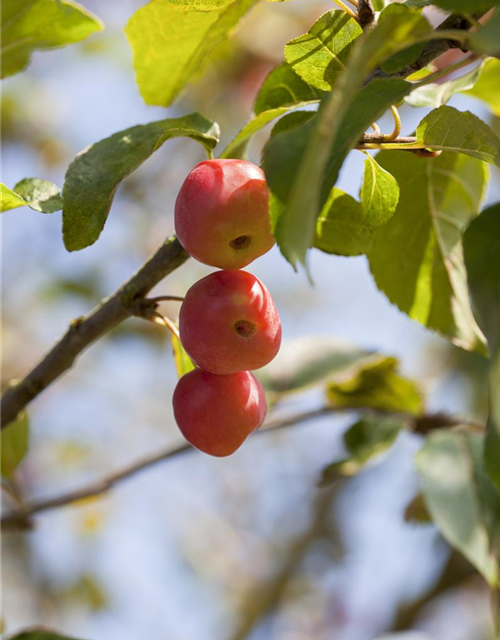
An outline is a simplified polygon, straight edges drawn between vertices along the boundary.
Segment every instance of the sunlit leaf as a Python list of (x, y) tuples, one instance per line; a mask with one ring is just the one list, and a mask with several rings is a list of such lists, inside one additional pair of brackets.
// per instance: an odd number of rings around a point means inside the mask
[(214, 48), (228, 37), (241, 18), (259, 0), (240, 0), (207, 2), (202, 0), (191, 3), (167, 0), (153, 0), (133, 13), (126, 27), (125, 31), (132, 48), (137, 80), (141, 94), (146, 103), (152, 105), (167, 106), (172, 103), (186, 85), (200, 73)]
[(364, 175), (360, 193), (361, 203), (337, 188), (333, 189), (317, 220), (316, 235), (314, 246), (324, 252), (347, 256), (353, 256), (365, 253), (369, 250), (372, 244), (374, 231), (378, 227), (386, 223), (395, 212), (399, 196), (399, 187), (395, 179), (377, 163), (373, 157), (368, 155), (365, 165)]
[(463, 153), (492, 164), (500, 165), (500, 140), (490, 127), (471, 112), (461, 112), (449, 106), (442, 106), (429, 113), (420, 123), (416, 130), (417, 143), (434, 150), (452, 151)]
[(461, 92), (465, 92), (472, 89), (476, 85), (482, 74), (483, 65), (479, 65), (467, 73), (459, 77), (445, 82), (437, 83), (430, 83), (419, 87), (413, 91), (405, 98), (405, 102), (414, 107), (429, 107), (436, 108), (446, 104), (454, 94)]
[(375, 158), (368, 154), (366, 158), (362, 185), (360, 192), (360, 196), (365, 218), (372, 228), (376, 228), (384, 224), (393, 216), (397, 206), (399, 198), (399, 185), (395, 178), (387, 171), (379, 165)]
[(373, 239), (373, 229), (365, 221), (363, 206), (351, 196), (334, 187), (326, 203), (317, 220), (316, 233), (314, 247), (327, 253), (348, 256), (355, 256), (365, 253), (370, 249)]
[(2, 212), (6, 211), (23, 206), (27, 204), (24, 199), (19, 196), (13, 191), (11, 190), (2, 183), (0, 186), (0, 211)]
[(63, 233), (65, 246), (70, 251), (82, 249), (94, 243), (98, 238), (104, 226), (117, 188), (121, 181), (137, 168), (166, 141), (175, 137), (189, 137), (203, 145), (209, 151), (218, 143), (219, 133), (218, 125), (196, 113), (184, 117), (167, 119), (144, 125), (140, 125), (118, 132), (106, 139), (92, 145), (78, 154), (66, 173), (63, 191), (64, 204), (63, 215)]
[(499, 546), (500, 496), (486, 474), (482, 462), (483, 437), (476, 435), (472, 435), (441, 429), (428, 437), (425, 445), (417, 455), (417, 468), (420, 475), (426, 504), (434, 522), (447, 542), (466, 557), (478, 570), (492, 586), (498, 586), (499, 576)]
[(473, 87), (463, 92), (467, 95), (480, 99), (488, 105), (495, 116), (500, 117), (500, 59), (492, 58), (487, 60), (482, 67), (478, 80)]
[(5, 78), (21, 71), (29, 64), (33, 51), (59, 47), (81, 41), (93, 33), (102, 30), (103, 26), (99, 19), (78, 3), (70, 0), (2, 0), (1, 13), (1, 48), (2, 66), (1, 77)]
[(358, 22), (340, 10), (330, 10), (321, 16), (314, 24), (308, 32), (289, 42), (285, 47), (285, 58), (292, 69), (307, 83), (313, 87), (325, 91), (331, 91), (339, 74), (345, 67), (345, 62), (350, 53), (354, 40), (362, 34), (362, 30)]
[(398, 308), (429, 328), (439, 332), (457, 345), (470, 350), (483, 349), (484, 339), (475, 321), (470, 307), (461, 241), (462, 233), (471, 220), (478, 214), (485, 191), (488, 175), (486, 165), (478, 160), (459, 154), (443, 153), (440, 157), (429, 159), (419, 158), (409, 153), (394, 151), (383, 151), (377, 155), (377, 161), (397, 179), (400, 189), (400, 199), (396, 212), (389, 222), (375, 232), (374, 244), (368, 255), (371, 270), (377, 285)]
[(179, 339), (172, 333), (171, 336), (171, 342), (175, 365), (178, 377), (181, 378), (182, 376), (195, 368), (194, 364), (184, 349)]

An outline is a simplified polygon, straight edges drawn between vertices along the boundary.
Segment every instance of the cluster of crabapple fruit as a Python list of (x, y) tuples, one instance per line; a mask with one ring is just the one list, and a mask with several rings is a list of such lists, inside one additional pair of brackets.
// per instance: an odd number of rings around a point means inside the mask
[(270, 229), (268, 191), (263, 171), (251, 162), (229, 159), (216, 159), (201, 162), (189, 173), (180, 190), (175, 204), (175, 229), (179, 242), (192, 257), (203, 263), (221, 269), (197, 281), (188, 291), (182, 304), (179, 319), (179, 334), (184, 349), (196, 365), (195, 369), (181, 377), (174, 392), (173, 405), (175, 418), (181, 432), (188, 442), (201, 451), (214, 456), (229, 456), (263, 423), (267, 409), (265, 394), (260, 382), (250, 371), (267, 365), (278, 352), (281, 340), (281, 323), (270, 293), (258, 278), (241, 269), (271, 249), (275, 242)]

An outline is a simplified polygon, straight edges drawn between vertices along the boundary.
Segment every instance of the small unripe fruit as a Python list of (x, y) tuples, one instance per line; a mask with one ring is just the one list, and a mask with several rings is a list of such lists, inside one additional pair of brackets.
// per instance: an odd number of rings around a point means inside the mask
[(173, 405), (175, 418), (181, 432), (189, 443), (204, 453), (219, 457), (228, 456), (238, 449), (248, 436), (263, 423), (267, 409), (265, 394), (261, 384), (252, 373), (246, 371), (228, 375), (215, 375), (201, 369), (196, 369), (184, 375), (179, 381), (173, 395)]
[(271, 295), (263, 283), (253, 275), (244, 271), (231, 271), (223, 270), (210, 274), (193, 285), (188, 291), (180, 310), (179, 327), (181, 341), (187, 353), (199, 367), (216, 374), (226, 374), (261, 368), (270, 362), (278, 352), (281, 341), (281, 323)]
[(270, 228), (268, 199), (269, 195), (264, 173), (259, 167), (247, 161), (231, 159), (217, 159), (201, 162), (189, 173), (180, 190), (175, 204), (175, 230), (179, 241), (186, 251), (200, 262), (223, 269), (237, 269), (242, 268), (271, 249), (275, 242)]

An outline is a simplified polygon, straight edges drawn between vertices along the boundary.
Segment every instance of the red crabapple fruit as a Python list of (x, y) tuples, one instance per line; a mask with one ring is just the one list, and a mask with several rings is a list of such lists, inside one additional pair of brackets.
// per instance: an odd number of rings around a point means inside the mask
[(259, 167), (247, 161), (232, 159), (215, 159), (201, 162), (187, 176), (178, 194), (175, 206), (175, 229), (179, 242), (188, 253), (200, 262), (223, 269), (240, 269), (270, 250), (275, 242), (270, 228), (268, 199), (269, 195), (264, 173)]
[(238, 449), (249, 435), (263, 424), (267, 409), (265, 394), (260, 383), (250, 371), (244, 371), (228, 375), (215, 375), (201, 369), (196, 369), (184, 375), (179, 381), (173, 395), (173, 405), (175, 418), (180, 430), (187, 441), (202, 452), (219, 457), (228, 456)]
[(223, 270), (210, 274), (193, 285), (188, 291), (180, 310), (179, 327), (181, 341), (187, 353), (198, 366), (214, 374), (228, 374), (261, 368), (270, 362), (278, 352), (281, 341), (281, 323), (275, 306), (269, 291), (259, 279), (247, 272), (238, 270), (231, 271)]

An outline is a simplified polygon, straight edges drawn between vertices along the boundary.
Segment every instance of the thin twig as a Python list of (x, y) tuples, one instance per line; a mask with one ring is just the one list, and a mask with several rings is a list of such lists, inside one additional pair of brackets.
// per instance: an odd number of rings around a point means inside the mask
[[(381, 78), (396, 77), (405, 78), (426, 67), (434, 60), (452, 48), (460, 48), (460, 43), (456, 41), (459, 38), (463, 45), (469, 36), (468, 31), (472, 25), (467, 19), (460, 15), (451, 15), (444, 20), (436, 29), (431, 40), (426, 44), (417, 60), (394, 73), (388, 73), (379, 68), (373, 71), (367, 80), (367, 83), (376, 78)], [(474, 15), (477, 19), (486, 13), (486, 11), (482, 11)], [(437, 72), (433, 77), (437, 79)], [(461, 35), (459, 31), (463, 32)]]
[[(24, 529), (29, 528), (32, 516), (38, 513), (74, 503), (87, 498), (101, 495), (112, 488), (121, 481), (129, 478), (137, 473), (165, 460), (169, 460), (190, 451), (195, 451), (190, 445), (186, 444), (176, 448), (168, 448), (135, 462), (119, 471), (113, 473), (80, 489), (47, 499), (37, 499), (25, 502), (20, 508), (5, 515), (0, 522), (3, 529)], [(424, 435), (435, 429), (458, 425), (474, 429), (484, 429), (484, 426), (468, 420), (443, 414), (424, 414), (420, 416), (404, 413), (395, 413), (363, 407), (344, 407), (324, 406), (316, 409), (307, 411), (277, 420), (268, 422), (255, 433), (260, 434), (288, 428), (288, 427), (333, 414), (366, 411), (382, 415), (393, 415), (406, 423), (407, 428), (413, 432)]]
[(10, 384), (1, 400), (1, 420), (3, 428), (13, 421), (22, 409), (72, 366), (79, 354), (90, 345), (121, 323), (135, 314), (136, 306), (150, 290), (169, 274), (186, 261), (189, 257), (175, 237), (166, 240), (155, 254), (123, 285), (112, 295), (101, 302), (88, 316), (74, 320), (64, 335), (24, 379)]
[(164, 296), (159, 296), (151, 298), (146, 299), (152, 303), (158, 303), (166, 301), (175, 301), (182, 302), (184, 301), (184, 297), (178, 296), (171, 296), (168, 295)]
[[(165, 460), (169, 460), (194, 449), (190, 445), (186, 444), (173, 449), (169, 447), (150, 456), (145, 457), (104, 478), (98, 480), (84, 487), (52, 498), (28, 501), (20, 508), (2, 517), (1, 524), (2, 528), (25, 528), (32, 516), (38, 513), (77, 502), (86, 498), (102, 495), (115, 486), (119, 482), (132, 476), (139, 472)], [(323, 407), (318, 409), (301, 413), (278, 421), (271, 421), (261, 428), (257, 433), (262, 433), (272, 430), (279, 430), (295, 424), (327, 415), (336, 411), (333, 407)]]
[(355, 12), (351, 9), (341, 0), (331, 0), (336, 4), (347, 14), (351, 17), (358, 22), (359, 22), (358, 16), (357, 16)]
[(157, 311), (154, 311), (151, 320), (153, 323), (158, 324), (165, 327), (180, 341), (180, 336), (178, 328), (172, 320), (166, 316), (162, 314)]

